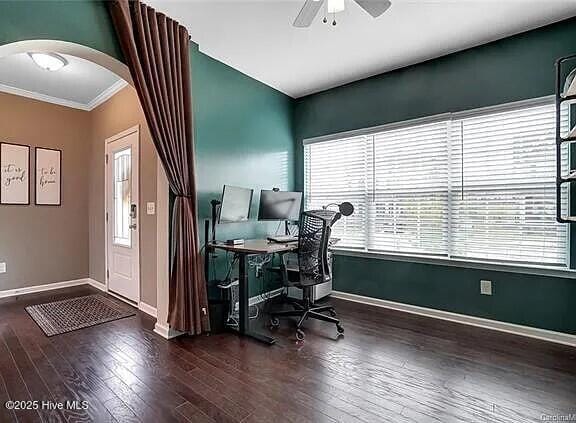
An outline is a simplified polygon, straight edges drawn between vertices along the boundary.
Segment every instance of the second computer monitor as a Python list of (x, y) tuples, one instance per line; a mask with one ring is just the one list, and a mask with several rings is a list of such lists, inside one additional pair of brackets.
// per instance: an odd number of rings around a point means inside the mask
[(294, 192), (267, 190), (262, 190), (260, 198), (259, 215), (259, 220), (275, 220), (298, 221), (300, 217), (301, 204), (302, 200), (302, 192)]

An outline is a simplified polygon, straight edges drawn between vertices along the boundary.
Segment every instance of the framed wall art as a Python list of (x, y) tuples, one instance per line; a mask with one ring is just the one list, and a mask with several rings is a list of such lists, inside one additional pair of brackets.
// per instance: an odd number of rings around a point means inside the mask
[(30, 146), (2, 142), (0, 145), (0, 204), (5, 205), (30, 205)]
[(35, 172), (36, 176), (35, 191), (35, 205), (41, 205), (61, 206), (62, 164), (62, 154), (61, 150), (37, 147), (35, 149)]

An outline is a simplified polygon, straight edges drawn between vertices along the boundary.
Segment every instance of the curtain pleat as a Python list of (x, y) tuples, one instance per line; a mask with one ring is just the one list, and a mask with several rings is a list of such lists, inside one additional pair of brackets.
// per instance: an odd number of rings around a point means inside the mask
[(139, 1), (116, 0), (108, 3), (120, 44), (136, 88), (160, 160), (166, 173), (170, 188), (176, 197), (174, 204), (172, 224), (172, 235), (173, 247), (170, 274), (169, 313), (168, 322), (171, 328), (196, 335), (209, 330), (208, 307), (202, 260), (199, 246), (195, 179), (194, 172), (194, 150), (189, 37), (187, 30), (176, 22)]

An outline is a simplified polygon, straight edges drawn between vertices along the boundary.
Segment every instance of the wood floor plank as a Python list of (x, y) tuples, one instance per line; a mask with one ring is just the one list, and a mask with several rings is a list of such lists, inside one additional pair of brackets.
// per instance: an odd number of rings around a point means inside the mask
[(10, 400), (3, 377), (0, 374), (0, 422), (16, 422), (17, 420), (14, 411), (10, 409), (5, 406), (6, 402)]
[[(32, 398), (30, 393), (14, 359), (7, 346), (2, 336), (0, 336), (0, 373), (5, 383), (6, 391), (11, 401), (32, 401), (36, 398)], [(37, 410), (29, 409), (14, 409), (14, 413), (18, 421), (23, 422), (41, 422), (42, 418)], [(3, 333), (8, 327), (7, 323), (0, 325), (0, 333)]]
[(72, 414), (76, 417), (70, 421), (82, 421), (84, 418), (77, 418), (78, 414), (84, 415), (83, 411), (88, 415), (88, 421), (96, 421), (109, 422), (116, 421), (104, 405), (104, 401), (100, 400), (92, 388), (83, 375), (77, 372), (71, 362), (75, 357), (61, 355), (45, 337), (37, 337), (36, 340), (44, 342), (39, 342), (39, 348), (44, 358), (43, 365), (52, 367), (58, 376), (50, 378), (50, 383), (55, 384), (61, 381), (64, 385), (62, 395), (62, 402), (69, 401), (78, 404), (86, 403), (89, 407), (85, 410), (75, 410)]
[(188, 421), (196, 423), (213, 423), (217, 421), (205, 414), (199, 409), (190, 403), (186, 402), (178, 407), (177, 407), (176, 411), (186, 418)]
[[(153, 332), (154, 320), (139, 312), (135, 316), (49, 338), (45, 336), (24, 310), (27, 305), (94, 293), (88, 286), (65, 289), (0, 300), (0, 404), (10, 399), (87, 401), (91, 406), (86, 410), (64, 410), (54, 413), (0, 409), (0, 421), (44, 421), (246, 423), (317, 423), (351, 422), (355, 423), (492, 422), (510, 423), (540, 421), (542, 415), (565, 416), (576, 412), (576, 349), (520, 337), (337, 300), (333, 301), (346, 328), (345, 337), (337, 339), (333, 325), (322, 322), (305, 322), (306, 342), (295, 344), (293, 323), (284, 320), (276, 333), (277, 345), (268, 347), (230, 333), (165, 340)], [(254, 327), (264, 330), (265, 319), (251, 322)]]
[(37, 369), (30, 359), (27, 352), (23, 348), (20, 342), (11, 327), (7, 326), (0, 331), (1, 336), (12, 356), (20, 373), (30, 395), (34, 400), (39, 402), (38, 412), (44, 421), (65, 421), (64, 413), (57, 408), (51, 409), (50, 404), (55, 404), (56, 401)]
[[(172, 416), (175, 421), (181, 419), (174, 410), (187, 401), (184, 398), (174, 392), (166, 385), (157, 379), (152, 383), (147, 382), (145, 378), (140, 378), (131, 370), (129, 366), (124, 365), (106, 352), (104, 348), (94, 345), (89, 348), (80, 346), (79, 350), (83, 354), (94, 356), (97, 361), (111, 372), (118, 383), (121, 382), (140, 398), (143, 402), (149, 406), (153, 406), (157, 415), (159, 413), (164, 416)], [(167, 421), (171, 419), (166, 418)]]
[[(295, 398), (290, 390), (277, 384), (276, 375), (270, 375), (266, 378), (258, 377), (255, 381), (259, 387), (266, 386), (265, 392), (274, 399), (282, 402), (292, 404), (294, 412), (301, 414), (305, 417), (308, 416), (314, 421), (321, 422), (332, 422), (337, 421), (315, 409), (308, 406)], [(243, 372), (231, 367), (227, 367), (227, 371), (237, 374), (237, 384), (241, 381), (245, 381), (254, 377), (254, 375), (249, 373)], [(191, 355), (186, 350), (176, 347), (176, 343), (167, 344), (169, 349), (175, 349), (177, 354), (189, 362), (191, 361)], [(154, 338), (150, 334), (142, 333), (143, 337), (148, 339), (150, 342), (154, 342)], [(217, 360), (216, 367), (222, 367), (227, 366), (227, 364)], [(196, 350), (195, 354), (205, 354), (200, 350)]]
[[(68, 401), (79, 403), (85, 400), (68, 387), (56, 370), (46, 358), (33, 338), (30, 336), (29, 331), (25, 331), (16, 333), (22, 345), (48, 388), (52, 394), (56, 402), (64, 404)], [(70, 409), (66, 407), (61, 410), (65, 421), (84, 422), (92, 422), (97, 415), (91, 415), (90, 410), (76, 409)]]
[(85, 377), (83, 373), (78, 371), (77, 366), (72, 363), (73, 357), (67, 357), (60, 354), (54, 347), (51, 341), (44, 344), (40, 347), (45, 357), (56, 370), (69, 388), (73, 392), (84, 401), (88, 403), (88, 411), (97, 421), (108, 422), (115, 422), (114, 418), (103, 404), (112, 398), (108, 395), (104, 397), (100, 396), (101, 390)]

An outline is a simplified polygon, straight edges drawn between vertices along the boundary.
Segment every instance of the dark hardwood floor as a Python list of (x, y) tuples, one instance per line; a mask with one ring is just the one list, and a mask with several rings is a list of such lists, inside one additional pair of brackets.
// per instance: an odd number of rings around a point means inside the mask
[[(295, 344), (293, 326), (285, 320), (277, 332), (278, 345), (269, 347), (229, 334), (224, 334), (166, 341), (152, 332), (153, 320), (141, 313), (133, 317), (49, 338), (44, 335), (23, 309), (27, 305), (95, 292), (91, 287), (69, 289), (0, 300), (0, 422), (74, 421), (115, 422), (322, 422), (508, 422), (543, 421), (548, 416), (566, 416), (576, 412), (576, 349), (471, 327), (340, 301), (333, 300), (346, 329), (345, 337), (337, 339), (334, 326), (317, 321), (308, 323), (305, 344)], [(3, 405), (8, 400), (39, 401), (39, 410), (9, 411)], [(48, 410), (41, 407), (42, 401), (54, 403), (77, 400), (77, 409)]]

